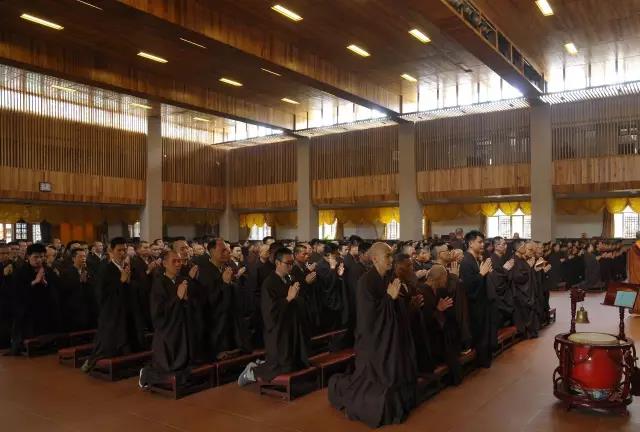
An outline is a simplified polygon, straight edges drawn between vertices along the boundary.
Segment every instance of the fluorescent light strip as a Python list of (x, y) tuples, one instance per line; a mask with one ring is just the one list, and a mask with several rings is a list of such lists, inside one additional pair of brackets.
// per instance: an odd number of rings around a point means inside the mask
[(99, 10), (103, 10), (102, 8), (87, 2), (80, 0), (76, 0), (76, 1), (85, 5)]
[(19, 17), (25, 20), (45, 26), (56, 30), (60, 30), (64, 29), (64, 27), (60, 25), (43, 19), (24, 13)]
[(203, 118), (199, 117), (193, 117), (193, 119), (194, 121), (205, 122), (207, 123), (211, 121), (208, 119)]
[(207, 47), (198, 43), (192, 41), (181, 37), (179, 39), (185, 42), (195, 46), (199, 47), (203, 49), (207, 49)]
[(367, 51), (354, 44), (350, 44), (352, 45), (347, 46), (347, 50), (348, 49), (357, 54), (363, 57), (368, 57), (371, 55)]
[(538, 7), (543, 15), (546, 16), (550, 16), (554, 14), (554, 12), (547, 0), (536, 0), (535, 2)]
[(169, 61), (161, 57), (148, 53), (142, 51), (137, 54), (137, 55), (144, 58), (161, 63), (166, 63)]
[(243, 86), (243, 84), (237, 81), (222, 77), (224, 78), (220, 78), (219, 81), (233, 86), (239, 87)]
[(300, 103), (296, 101), (288, 98), (282, 98), (281, 101), (291, 104), (296, 104), (296, 105)]
[(296, 22), (300, 21), (303, 19), (301, 16), (294, 12), (278, 4), (277, 4), (273, 6), (272, 5), (271, 9)]
[(410, 34), (421, 42), (423, 43), (427, 43), (431, 41), (429, 37), (418, 29), (413, 29), (409, 31), (409, 35)]
[(130, 103), (131, 106), (141, 108), (147, 110), (153, 109), (152, 108), (152, 107), (148, 105), (136, 103)]
[(576, 48), (575, 44), (570, 42), (570, 43), (565, 44), (564, 46), (567, 52), (572, 55), (576, 55), (578, 52), (577, 48)]
[(265, 68), (261, 68), (261, 70), (270, 74), (280, 77), (282, 75), (280, 74)]
[(405, 73), (406, 74), (402, 74), (401, 77), (406, 80), (412, 82), (417, 82), (417, 79), (414, 77), (410, 75)]
[(56, 89), (70, 93), (72, 93), (76, 92), (76, 90), (72, 88), (60, 86), (58, 85), (51, 85), (51, 87)]

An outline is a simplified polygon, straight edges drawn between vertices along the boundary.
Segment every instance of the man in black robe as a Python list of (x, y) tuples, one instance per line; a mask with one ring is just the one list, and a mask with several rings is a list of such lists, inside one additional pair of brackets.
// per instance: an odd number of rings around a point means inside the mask
[[(323, 259), (318, 262), (316, 266), (317, 280), (320, 286), (321, 307), (320, 312), (320, 328), (323, 332), (341, 329), (345, 327), (348, 317), (348, 304), (347, 293), (343, 277), (345, 272), (344, 264), (342, 263), (336, 247), (332, 244), (326, 244)], [(334, 351), (333, 346), (329, 350)]]
[(484, 236), (480, 231), (472, 230), (465, 235), (465, 242), (468, 246), (460, 265), (460, 276), (469, 300), (470, 327), (472, 335), (472, 347), (476, 350), (478, 363), (480, 367), (488, 368), (491, 364), (493, 348), (497, 345), (497, 329), (495, 325), (496, 319), (491, 315), (494, 309), (488, 296), (485, 276), (492, 271), (491, 259), (481, 261), (484, 247)]
[(294, 264), (291, 273), (292, 281), (300, 283), (299, 304), (304, 310), (307, 324), (313, 335), (320, 333), (322, 329), (321, 323), (322, 311), (322, 289), (320, 281), (318, 279), (316, 270), (317, 262), (310, 263), (309, 253), (305, 244), (299, 243), (293, 248)]
[(20, 355), (23, 348), (23, 341), (28, 338), (48, 334), (53, 334), (61, 331), (61, 319), (58, 287), (54, 286), (55, 274), (44, 265), (46, 249), (43, 244), (32, 244), (27, 247), (24, 264), (14, 269), (12, 276), (12, 293), (13, 303), (12, 312), (13, 320), (10, 355)]
[(494, 308), (494, 315), (496, 319), (496, 325), (498, 329), (510, 325), (513, 321), (514, 304), (512, 288), (510, 277), (510, 271), (514, 265), (514, 259), (506, 260), (507, 244), (503, 237), (495, 237), (493, 241), (494, 250), (490, 257), (493, 269), (487, 276), (487, 295)]
[(266, 354), (266, 362), (259, 365), (251, 362), (239, 377), (238, 383), (242, 386), (259, 379), (268, 382), (279, 375), (310, 367), (308, 358), (309, 354), (310, 336), (305, 324), (304, 311), (301, 307), (299, 295), (300, 284), (292, 281), (290, 274), (294, 261), (291, 251), (286, 248), (279, 248), (275, 254), (275, 271), (270, 274), (262, 285), (261, 306), (264, 323), (264, 335)]
[(236, 297), (238, 289), (233, 279), (233, 270), (228, 264), (230, 257), (230, 249), (221, 238), (208, 244), (211, 259), (198, 267), (197, 281), (203, 289), (202, 297), (204, 301), (203, 317), (205, 328), (206, 350), (208, 358), (213, 361), (223, 359), (241, 352), (252, 352), (252, 346), (248, 326), (238, 310)]
[(258, 259), (250, 263), (248, 268), (247, 289), (253, 293), (252, 298), (252, 315), (251, 324), (253, 335), (253, 342), (255, 347), (264, 347), (263, 334), (263, 321), (261, 313), (261, 287), (264, 281), (275, 269), (274, 265), (270, 260), (270, 245), (263, 244), (258, 247)]
[(87, 265), (93, 274), (97, 274), (100, 264), (104, 258), (104, 244), (100, 241), (95, 241), (92, 245), (89, 253), (87, 257)]
[(182, 259), (173, 251), (163, 252), (162, 261), (164, 272), (153, 280), (152, 284), (150, 300), (154, 331), (152, 346), (152, 359), (151, 366), (143, 368), (140, 373), (139, 386), (144, 389), (153, 384), (166, 382), (168, 375), (175, 374), (177, 382), (185, 382), (189, 374), (190, 367), (202, 362), (200, 323), (198, 302), (195, 295), (195, 282), (192, 277), (196, 272), (195, 266), (187, 278), (180, 276), (180, 270), (182, 266)]
[(153, 330), (150, 308), (150, 296), (151, 286), (154, 270), (160, 266), (160, 259), (152, 259), (149, 242), (141, 241), (135, 245), (135, 255), (130, 258), (131, 268), (131, 277), (130, 281), (131, 289), (135, 295), (136, 303), (135, 307), (137, 307), (142, 319), (146, 330), (151, 331)]
[(532, 243), (522, 243), (516, 251), (511, 279), (512, 279), (514, 300), (514, 320), (519, 334), (526, 338), (537, 338), (540, 326), (538, 315), (536, 309), (536, 301), (535, 272), (533, 269), (536, 260), (534, 256), (534, 248)]
[(87, 254), (84, 249), (76, 248), (71, 251), (72, 266), (64, 269), (61, 275), (61, 300), (64, 326), (66, 331), (78, 331), (82, 330), (95, 329), (97, 324), (98, 310), (94, 287), (95, 279), (94, 275), (90, 273), (87, 264)]
[(400, 298), (401, 284), (399, 279), (391, 280), (392, 250), (386, 243), (378, 242), (373, 245), (369, 251), (374, 267), (360, 279), (357, 291), (357, 320), (358, 336), (355, 347), (356, 357), (355, 370), (351, 373), (333, 375), (329, 381), (329, 401), (337, 409), (344, 410), (350, 419), (359, 420), (371, 427), (403, 422), (416, 404), (416, 386), (417, 376), (416, 355), (411, 332), (407, 302)]
[(125, 238), (117, 237), (110, 241), (109, 260), (102, 263), (100, 268), (96, 290), (99, 308), (99, 317), (94, 350), (92, 354), (82, 367), (82, 372), (89, 372), (100, 358), (108, 358), (141, 351), (145, 348), (144, 329), (144, 323), (134, 307), (136, 303), (135, 293), (131, 290), (130, 281), (130, 275), (131, 271), (129, 261), (126, 256), (127, 250)]
[(0, 243), (0, 349), (8, 348), (10, 346), (11, 330), (13, 320), (12, 315), (11, 276), (12, 278), (13, 266), (10, 257), (10, 247), (5, 243)]

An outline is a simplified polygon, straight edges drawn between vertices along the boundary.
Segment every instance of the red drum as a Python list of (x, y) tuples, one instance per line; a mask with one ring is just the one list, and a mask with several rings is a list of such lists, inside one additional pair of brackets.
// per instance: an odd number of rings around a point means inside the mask
[(573, 382), (570, 386), (571, 390), (582, 395), (586, 394), (596, 400), (608, 399), (615, 390), (622, 379), (622, 371), (623, 365), (622, 350), (613, 348), (615, 346), (620, 346), (618, 339), (612, 335), (601, 333), (573, 333), (568, 338), (572, 343), (573, 360), (570, 375)]

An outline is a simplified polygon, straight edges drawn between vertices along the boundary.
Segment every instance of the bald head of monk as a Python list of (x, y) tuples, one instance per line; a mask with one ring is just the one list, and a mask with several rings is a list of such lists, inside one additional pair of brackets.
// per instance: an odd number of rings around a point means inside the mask
[(448, 273), (445, 267), (441, 265), (434, 265), (429, 271), (427, 277), (427, 284), (434, 289), (444, 288), (447, 284), (448, 277)]
[(387, 244), (383, 242), (375, 242), (371, 247), (368, 252), (368, 254), (374, 266), (380, 275), (383, 275), (392, 268), (392, 256), (393, 256), (391, 247)]

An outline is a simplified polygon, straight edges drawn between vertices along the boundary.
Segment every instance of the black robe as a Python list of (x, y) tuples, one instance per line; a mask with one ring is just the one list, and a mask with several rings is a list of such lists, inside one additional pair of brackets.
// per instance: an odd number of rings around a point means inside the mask
[(275, 265), (269, 261), (263, 262), (259, 259), (248, 264), (247, 289), (251, 294), (251, 307), (252, 313), (251, 324), (252, 340), (254, 347), (259, 348), (264, 347), (264, 342), (263, 319), (261, 313), (261, 287), (264, 281), (275, 269)]
[(493, 301), (493, 305), (495, 309), (495, 316), (497, 320), (496, 324), (498, 329), (513, 323), (514, 303), (512, 287), (510, 279), (510, 272), (506, 271), (503, 266), (506, 263), (504, 258), (494, 253), (490, 256), (493, 266), (493, 271), (487, 275), (487, 293), (489, 298)]
[(262, 316), (264, 320), (264, 337), (266, 353), (266, 362), (254, 368), (255, 377), (264, 381), (269, 381), (281, 374), (303, 369), (311, 365), (308, 359), (310, 346), (310, 335), (306, 325), (304, 315), (305, 311), (301, 307), (302, 302), (300, 296), (290, 302), (287, 301), (288, 289), (292, 282), (291, 280), (284, 281), (277, 273), (273, 272), (267, 277), (262, 286), (261, 304)]
[(215, 361), (220, 353), (239, 349), (243, 352), (252, 352), (252, 345), (248, 325), (237, 308), (236, 294), (237, 288), (233, 281), (228, 284), (223, 281), (221, 271), (210, 261), (200, 263), (197, 280), (200, 285), (204, 328), (205, 349), (210, 360)]
[(9, 262), (0, 262), (0, 349), (8, 348), (10, 346), (11, 332), (13, 320), (12, 309), (12, 275), (4, 276), (4, 268), (11, 263)]
[(150, 293), (153, 274), (147, 274), (148, 266), (147, 262), (142, 257), (135, 255), (130, 259), (131, 267), (131, 281), (130, 279), (131, 290), (134, 292), (137, 308), (146, 329), (152, 331), (153, 327), (152, 322), (150, 306)]
[(346, 296), (345, 297), (346, 305), (344, 309), (347, 314), (344, 324), (346, 331), (343, 336), (338, 339), (335, 344), (335, 349), (343, 349), (353, 347), (355, 340), (356, 325), (357, 319), (356, 296), (357, 288), (359, 279), (367, 272), (367, 267), (359, 261), (354, 261), (353, 265), (347, 270), (345, 269), (346, 274), (344, 275)]
[(95, 275), (98, 274), (99, 268), (100, 268), (100, 264), (104, 261), (104, 258), (99, 257), (98, 255), (92, 252), (89, 252), (87, 256), (87, 266), (90, 272)]
[(460, 277), (452, 273), (448, 272), (448, 277), (447, 286), (448, 296), (454, 300), (454, 304), (453, 309), (455, 313), (456, 321), (459, 328), (459, 332), (463, 348), (470, 348), (472, 345), (472, 338), (468, 295), (464, 286), (461, 281)]
[(95, 279), (91, 273), (87, 272), (87, 278), (85, 282), (81, 282), (80, 272), (73, 266), (63, 271), (60, 278), (61, 284), (60, 293), (64, 327), (65, 331), (77, 331), (82, 330), (95, 329), (97, 325), (98, 313), (98, 306), (96, 298), (94, 285)]
[(141, 351), (146, 348), (144, 333), (144, 323), (134, 307), (136, 303), (136, 298), (128, 282), (121, 282), (121, 271), (113, 262), (105, 261), (100, 265), (97, 287), (97, 296), (99, 308), (98, 324), (94, 351), (88, 361), (88, 366), (92, 367), (96, 361), (102, 358), (108, 358)]
[(512, 279), (514, 299), (514, 319), (518, 332), (526, 338), (537, 337), (540, 326), (536, 309), (536, 286), (534, 270), (529, 265), (525, 259), (516, 256), (512, 273)]
[(14, 272), (12, 276), (12, 293), (13, 303), (12, 312), (13, 320), (11, 342), (11, 350), (13, 354), (18, 354), (22, 351), (24, 339), (37, 336), (61, 332), (61, 317), (58, 288), (55, 284), (57, 277), (51, 270), (45, 267), (45, 277), (46, 283), (31, 285), (38, 271), (27, 263), (17, 268), (14, 267)]
[(348, 303), (346, 287), (343, 277), (338, 276), (337, 269), (332, 270), (329, 263), (324, 259), (317, 264), (316, 268), (317, 278), (320, 285), (321, 308), (320, 311), (320, 330), (324, 332), (336, 330), (345, 328), (348, 318)]
[(355, 347), (356, 357), (355, 370), (350, 374), (335, 374), (329, 380), (329, 401), (336, 408), (340, 410), (344, 409), (350, 419), (362, 421), (370, 427), (403, 422), (416, 404), (416, 388), (417, 376), (416, 355), (411, 332), (407, 302), (400, 298), (394, 300), (386, 293), (391, 276), (383, 277), (373, 268), (360, 279), (357, 291), (357, 316), (358, 336)]
[(299, 303), (304, 313), (305, 324), (309, 329), (312, 335), (316, 335), (322, 332), (322, 288), (320, 279), (316, 271), (316, 279), (310, 284), (306, 282), (306, 276), (310, 273), (307, 268), (296, 262), (292, 268), (291, 275), (293, 282), (298, 282), (300, 285), (300, 290), (298, 295), (300, 299)]
[(472, 347), (476, 349), (477, 354), (478, 364), (482, 367), (490, 367), (492, 358), (492, 353), (497, 344), (497, 335), (496, 320), (494, 315), (495, 309), (492, 304), (492, 300), (488, 297), (487, 292), (486, 278), (481, 276), (479, 272), (479, 265), (475, 258), (469, 252), (465, 252), (463, 259), (460, 266), (460, 276), (469, 300), (470, 327), (472, 336)]
[(600, 265), (595, 255), (588, 252), (584, 254), (585, 278), (585, 289), (599, 289), (603, 286), (601, 280)]

